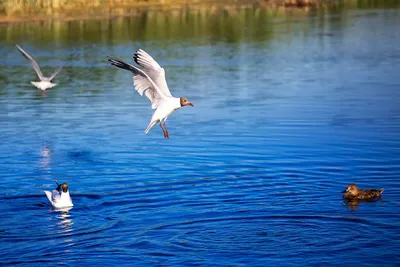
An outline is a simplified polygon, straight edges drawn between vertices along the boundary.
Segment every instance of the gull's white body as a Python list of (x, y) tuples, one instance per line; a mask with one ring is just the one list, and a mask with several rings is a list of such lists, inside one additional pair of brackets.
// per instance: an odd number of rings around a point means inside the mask
[(62, 191), (62, 189), (60, 193), (58, 190), (54, 190), (51, 192), (46, 190), (44, 191), (51, 204), (54, 206), (52, 207), (59, 208), (72, 207), (73, 205), (72, 200), (70, 196), (69, 191), (65, 192)]
[(27, 59), (31, 61), (32, 66), (36, 73), (40, 81), (39, 82), (31, 81), (32, 84), (36, 87), (42, 91), (46, 91), (45, 90), (53, 87), (57, 85), (56, 84), (51, 82), (61, 70), (68, 62), (61, 66), (49, 77), (45, 77), (42, 73), (38, 64), (27, 52), (17, 45), (16, 46), (17, 48), (23, 56)]
[(53, 87), (57, 85), (54, 83), (49, 82), (51, 81), (43, 81), (37, 82), (31, 81), (32, 84), (39, 89), (43, 91), (45, 91), (45, 90)]
[(163, 120), (166, 121), (169, 115), (175, 110), (180, 108), (181, 107), (179, 98), (171, 97), (166, 97), (162, 102), (155, 111), (152, 116), (151, 121), (147, 128), (146, 127), (145, 133), (147, 134), (152, 127), (159, 122)]
[(153, 126), (159, 122), (166, 121), (173, 111), (182, 107), (180, 98), (173, 97), (171, 94), (166, 81), (164, 69), (147, 53), (143, 50), (139, 49), (134, 57), (136, 63), (144, 69), (140, 69), (119, 59), (114, 59), (109, 57), (109, 60), (114, 66), (131, 71), (133, 74), (133, 83), (136, 90), (140, 95), (145, 94), (147, 98), (151, 101), (152, 109), (156, 109), (147, 128), (146, 127), (145, 133), (147, 134)]

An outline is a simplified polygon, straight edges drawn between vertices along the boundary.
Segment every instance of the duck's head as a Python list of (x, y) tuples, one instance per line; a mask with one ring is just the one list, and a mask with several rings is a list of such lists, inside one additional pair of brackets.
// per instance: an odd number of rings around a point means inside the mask
[(68, 192), (68, 184), (67, 183), (63, 183), (61, 186), (63, 192), (66, 193)]
[(343, 193), (347, 194), (345, 195), (357, 196), (359, 192), (359, 190), (356, 184), (349, 184), (345, 190), (341, 192)]
[(194, 105), (185, 97), (180, 97), (180, 103), (181, 107), (186, 106), (190, 106), (194, 107)]

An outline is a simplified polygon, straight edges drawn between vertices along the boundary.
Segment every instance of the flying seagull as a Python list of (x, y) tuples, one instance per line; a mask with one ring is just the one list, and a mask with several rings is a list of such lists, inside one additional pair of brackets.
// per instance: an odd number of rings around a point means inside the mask
[(65, 63), (58, 68), (50, 77), (44, 77), (37, 62), (24, 50), (20, 47), (21, 46), (16, 45), (17, 48), (25, 58), (31, 61), (32, 66), (34, 69), (40, 81), (38, 82), (31, 81), (32, 84), (36, 87), (41, 90), (40, 93), (41, 95), (43, 90), (44, 94), (46, 89), (56, 86), (56, 84), (51, 82), (61, 70), (64, 66), (68, 64), (69, 62)]
[(44, 191), (51, 204), (56, 208), (61, 208), (72, 207), (73, 205), (72, 200), (70, 196), (67, 183), (59, 184), (56, 179), (53, 180), (57, 183), (57, 188), (51, 192), (46, 190)]
[(186, 97), (177, 98), (172, 96), (167, 85), (164, 69), (147, 53), (144, 50), (140, 49), (133, 56), (135, 62), (144, 69), (141, 69), (116, 58), (108, 57), (108, 61), (113, 65), (120, 68), (131, 71), (133, 74), (133, 83), (136, 90), (140, 95), (145, 94), (147, 98), (151, 101), (152, 107), (155, 111), (148, 126), (145, 131), (146, 135), (153, 126), (159, 123), (165, 138), (170, 138), (166, 126), (166, 122), (170, 114), (175, 110), (185, 106), (194, 106)]

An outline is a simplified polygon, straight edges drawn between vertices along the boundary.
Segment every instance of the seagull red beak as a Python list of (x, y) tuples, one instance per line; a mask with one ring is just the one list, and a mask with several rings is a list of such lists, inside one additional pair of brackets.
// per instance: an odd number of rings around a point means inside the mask
[(193, 107), (195, 106), (191, 103), (188, 104), (188, 105)]

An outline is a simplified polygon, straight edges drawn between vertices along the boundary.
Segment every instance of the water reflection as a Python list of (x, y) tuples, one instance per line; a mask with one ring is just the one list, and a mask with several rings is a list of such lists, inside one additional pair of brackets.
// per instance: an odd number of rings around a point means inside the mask
[[(266, 40), (272, 40), (277, 33), (274, 28), (274, 24), (279, 24), (285, 21), (294, 21), (308, 18), (325, 13), (324, 9), (313, 10), (301, 9), (289, 10), (281, 8), (266, 8), (260, 7), (252, 8), (240, 7), (233, 5), (223, 6), (215, 5), (187, 9), (169, 10), (143, 10), (133, 16), (114, 17), (100, 20), (58, 21), (53, 20), (16, 24), (0, 29), (0, 35), (5, 42), (27, 43), (35, 45), (47, 46), (72, 45), (80, 44), (90, 45), (80, 53), (88, 55), (93, 48), (91, 44), (101, 43), (111, 47), (129, 41), (153, 42), (161, 40), (175, 42), (200, 42), (209, 44), (221, 41), (233, 43)], [(340, 8), (330, 6), (325, 8), (339, 14), (343, 12)], [(303, 31), (308, 29), (294, 29), (287, 25), (282, 31)], [(319, 24), (325, 22), (321, 20)]]
[(52, 152), (48, 144), (46, 143), (45, 142), (42, 146), (41, 150), (40, 165), (42, 169), (46, 171), (50, 171), (52, 169), (50, 168), (51, 158)]
[(382, 196), (381, 198), (373, 200), (362, 200), (356, 199), (344, 200), (344, 202), (347, 206), (349, 210), (354, 210), (354, 211), (358, 210), (360, 203), (362, 206), (362, 203), (366, 204), (368, 203), (381, 201), (383, 200)]
[(69, 213), (69, 212), (72, 208), (73, 207), (69, 207), (65, 208), (60, 208), (55, 210), (58, 212), (57, 218), (61, 220), (57, 223), (60, 226), (62, 234), (63, 233), (67, 233), (72, 231), (72, 229), (73, 221), (71, 216)]
[(354, 200), (345, 200), (344, 202), (347, 206), (349, 210), (358, 210), (358, 207), (360, 203), (360, 200), (356, 199), (352, 199)]
[[(68, 212), (74, 207), (68, 207), (64, 208), (59, 208), (54, 210), (59, 214), (56, 216), (59, 221), (57, 224), (60, 230), (60, 233), (63, 238), (63, 243), (68, 247), (74, 245), (74, 239), (72, 234), (73, 232), (73, 227), (74, 222), (70, 213)], [(68, 248), (63, 251), (63, 253), (69, 253), (72, 251)]]

